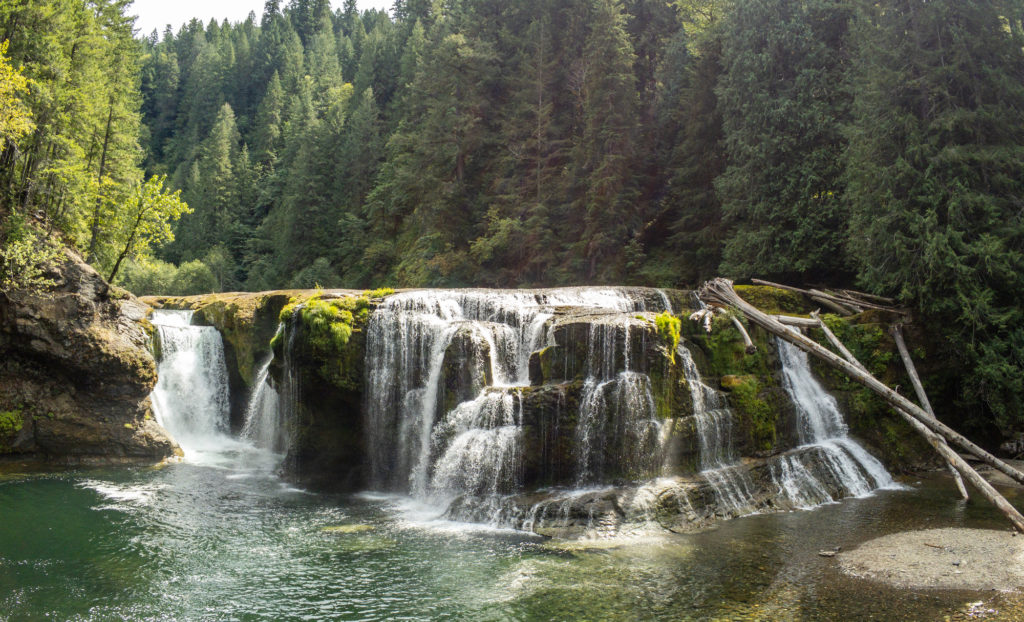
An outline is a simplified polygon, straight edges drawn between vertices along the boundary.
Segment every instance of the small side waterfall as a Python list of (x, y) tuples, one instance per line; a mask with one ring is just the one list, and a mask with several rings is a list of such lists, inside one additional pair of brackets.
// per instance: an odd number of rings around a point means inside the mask
[(151, 396), (156, 417), (182, 448), (188, 461), (207, 465), (252, 470), (271, 475), (280, 463), (279, 451), (283, 450), (282, 431), (278, 396), (267, 380), (270, 358), (263, 362), (247, 406), (245, 423), (240, 438), (231, 436), (229, 431), (230, 391), (222, 337), (214, 327), (192, 325), (193, 311), (154, 310), (151, 321), (157, 327), (156, 348), (158, 355), (158, 381)]
[[(246, 408), (241, 437), (250, 441), (257, 447), (280, 453), (286, 452), (288, 448), (288, 421), (283, 414), (289, 408), (282, 405), (281, 397), (270, 381), (270, 368), (275, 359), (272, 351), (262, 361), (256, 375)], [(293, 370), (288, 361), (292, 351), (285, 349), (284, 381), (286, 394), (290, 399), (293, 381), (292, 374)], [(275, 332), (274, 339), (281, 338), (286, 328), (282, 322)]]
[(158, 366), (158, 381), (152, 393), (152, 399), (157, 420), (176, 439), (187, 455), (190, 451), (214, 449), (227, 434), (230, 404), (228, 378), (222, 339), (218, 331), (213, 327), (191, 325), (193, 312), (187, 311), (155, 310), (151, 319), (158, 332), (160, 358)]
[(782, 364), (783, 386), (796, 407), (801, 445), (800, 450), (780, 457), (771, 463), (773, 480), (778, 484), (780, 493), (795, 507), (805, 508), (834, 500), (824, 481), (813, 475), (806, 461), (815, 457), (826, 473), (822, 476), (830, 479), (850, 496), (863, 496), (879, 488), (894, 486), (893, 480), (880, 462), (847, 436), (848, 429), (835, 399), (827, 393), (811, 372), (807, 354), (788, 342), (778, 338), (779, 355)]
[(251, 395), (246, 408), (244, 425), (241, 433), (242, 437), (250, 440), (258, 447), (280, 452), (285, 449), (286, 434), (281, 416), (280, 397), (269, 381), (269, 369), (273, 359), (272, 353), (264, 361), (259, 368)]
[(746, 469), (739, 460), (733, 445), (733, 412), (728, 409), (724, 396), (704, 383), (691, 353), (681, 342), (677, 349), (677, 358), (680, 362), (691, 393), (694, 421), (700, 445), (700, 475), (710, 484), (721, 507), (735, 516), (753, 511), (754, 486)]

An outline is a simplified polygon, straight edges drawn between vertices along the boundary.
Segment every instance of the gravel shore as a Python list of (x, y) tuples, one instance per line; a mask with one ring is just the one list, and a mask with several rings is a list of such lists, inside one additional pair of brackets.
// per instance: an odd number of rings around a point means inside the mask
[(957, 528), (941, 528), (897, 533), (871, 540), (850, 551), (839, 553), (836, 557), (843, 571), (851, 575), (881, 581), (898, 587), (919, 588), (1014, 591), (1024, 587), (1024, 536), (1016, 536), (1010, 531)]

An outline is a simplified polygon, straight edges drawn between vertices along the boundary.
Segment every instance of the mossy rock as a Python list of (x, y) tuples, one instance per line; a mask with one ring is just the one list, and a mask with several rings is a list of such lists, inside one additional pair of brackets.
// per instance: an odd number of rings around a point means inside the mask
[(798, 293), (770, 286), (748, 285), (735, 285), (734, 289), (738, 295), (746, 301), (766, 313), (799, 315), (809, 313), (815, 309), (804, 296)]
[(738, 387), (745, 382), (747, 377), (744, 377), (730, 374), (721, 377), (719, 382), (720, 386), (723, 390), (730, 391)]

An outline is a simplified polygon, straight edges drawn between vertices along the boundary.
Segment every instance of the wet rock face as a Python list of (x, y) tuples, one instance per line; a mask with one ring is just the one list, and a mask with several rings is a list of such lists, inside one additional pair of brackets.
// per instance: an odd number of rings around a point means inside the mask
[(16, 292), (7, 297), (0, 296), (0, 431), (0, 458), (74, 464), (136, 462), (154, 462), (174, 454), (177, 447), (153, 418), (148, 397), (156, 380), (156, 366), (148, 347), (149, 336), (145, 323), (149, 309), (126, 292), (114, 290), (77, 255), (68, 251), (66, 259), (50, 276), (57, 284), (42, 296)]

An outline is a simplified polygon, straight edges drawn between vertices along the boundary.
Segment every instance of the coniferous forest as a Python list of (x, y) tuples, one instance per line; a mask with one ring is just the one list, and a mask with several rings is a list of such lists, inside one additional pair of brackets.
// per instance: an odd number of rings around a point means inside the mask
[(544, 286), (608, 283), (692, 288), (712, 275), (858, 287), (907, 304), (933, 336), (930, 358), (948, 362), (948, 394), (969, 423), (1015, 430), (1024, 420), (1024, 9), (1021, 0), (396, 0), (392, 12), (358, 11), (353, 0), (334, 10), (326, 0), (268, 0), (262, 16), (239, 23), (194, 21), (161, 33), (134, 33), (127, 0), (26, 0), (0, 2), (0, 42), (8, 41), (0, 66), (0, 193), (6, 278), (47, 250), (27, 221), (81, 250), (101, 272), (139, 295), (321, 287)]

